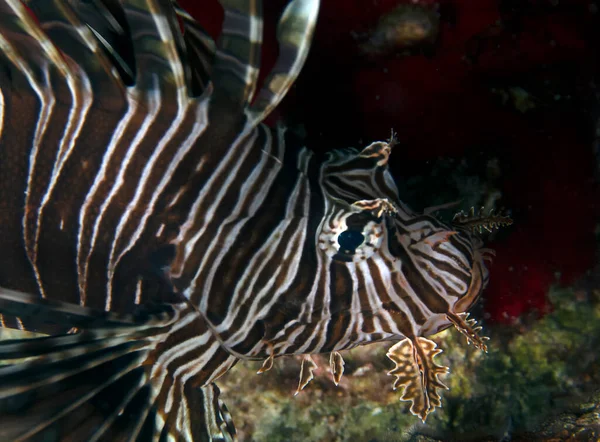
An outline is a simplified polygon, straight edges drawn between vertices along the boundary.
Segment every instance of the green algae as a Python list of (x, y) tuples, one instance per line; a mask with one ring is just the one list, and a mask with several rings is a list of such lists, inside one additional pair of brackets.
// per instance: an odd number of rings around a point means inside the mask
[(350, 406), (328, 399), (304, 408), (298, 404), (288, 403), (277, 412), (268, 412), (264, 420), (253, 435), (253, 440), (262, 441), (284, 442), (293, 441), (324, 441), (328, 440), (347, 441), (363, 441), (396, 440), (403, 437), (403, 428), (409, 428), (414, 424), (414, 420), (400, 409), (392, 406), (383, 407), (374, 402), (367, 401)]

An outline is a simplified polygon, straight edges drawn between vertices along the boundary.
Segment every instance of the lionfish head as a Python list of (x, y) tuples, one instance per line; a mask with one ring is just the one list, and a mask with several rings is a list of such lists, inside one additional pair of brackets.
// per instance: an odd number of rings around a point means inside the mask
[[(485, 262), (494, 252), (484, 248), (481, 232), (512, 223), (509, 217), (471, 212), (457, 214), (451, 222), (443, 222), (432, 215), (433, 209), (417, 214), (401, 202), (387, 166), (388, 157), (395, 142), (393, 136), (390, 141), (373, 143), (360, 152), (348, 150), (333, 153), (322, 171), (321, 182), (329, 204), (318, 239), (318, 244), (330, 267), (332, 297), (338, 297), (337, 309), (331, 311), (332, 320), (350, 329), (333, 349), (337, 351), (375, 341), (397, 341), (387, 354), (397, 365), (390, 373), (396, 377), (394, 388), (405, 387), (402, 399), (413, 401), (411, 411), (423, 419), (441, 403), (437, 388), (445, 387), (437, 377), (449, 370), (434, 363), (433, 357), (441, 351), (434, 342), (424, 338), (453, 325), (477, 348), (486, 350), (485, 337), (480, 337), (475, 321), (467, 319), (467, 313), (476, 302), (487, 284), (489, 275)], [(332, 371), (337, 358), (337, 354), (332, 360)]]
[(339, 303), (339, 311), (331, 311), (332, 315), (352, 316), (357, 332), (352, 334), (354, 339), (344, 343), (349, 347), (377, 340), (395, 340), (411, 336), (426, 336), (437, 332), (457, 322), (477, 301), (488, 282), (489, 274), (485, 262), (494, 252), (484, 247), (480, 233), (510, 224), (509, 217), (473, 212), (457, 214), (451, 222), (445, 222), (432, 215), (433, 209), (417, 214), (400, 201), (395, 184), (389, 173), (387, 164), (390, 152), (395, 143), (393, 137), (390, 141), (373, 143), (361, 152), (350, 150), (333, 152), (323, 169), (321, 180), (329, 204), (318, 238), (319, 249), (329, 258), (332, 277), (338, 279), (330, 284), (335, 292), (331, 296), (345, 297), (347, 301)]
[(408, 212), (388, 199), (358, 200), (344, 208), (338, 208), (324, 227), (319, 239), (321, 249), (331, 258), (332, 274), (338, 281), (333, 281), (332, 286), (345, 289), (331, 295), (352, 295), (347, 302), (346, 309), (331, 313), (354, 314), (363, 325), (362, 332), (355, 334), (356, 341), (351, 346), (376, 340), (400, 339), (407, 336), (420, 336), (433, 334), (451, 325), (447, 314), (464, 314), (475, 304), (488, 282), (489, 274), (485, 261), (493, 252), (482, 247), (484, 242), (475, 234), (460, 225), (447, 224), (430, 215), (418, 215)]

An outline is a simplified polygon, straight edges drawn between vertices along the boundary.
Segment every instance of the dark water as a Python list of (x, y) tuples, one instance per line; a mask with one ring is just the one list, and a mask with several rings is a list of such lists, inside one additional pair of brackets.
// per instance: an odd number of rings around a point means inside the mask
[[(509, 210), (515, 224), (488, 238), (497, 255), (490, 268), (492, 281), (472, 315), (483, 320), (484, 334), (491, 337), (487, 355), (467, 345), (454, 330), (433, 337), (445, 351), (437, 358), (451, 369), (442, 406), (423, 425), (391, 389), (392, 378), (386, 374), (394, 365), (385, 356), (388, 345), (361, 348), (344, 355), (347, 365), (342, 384), (336, 388), (330, 380), (327, 358), (314, 358), (320, 368), (308, 388), (295, 398), (299, 361), (281, 359), (272, 371), (247, 382), (257, 367), (240, 366), (227, 376), (223, 393), (231, 403), (243, 439), (271, 441), (522, 440), (600, 440), (600, 267), (599, 263), (600, 79), (600, 13), (595, 2), (523, 1), (448, 1), (435, 8), (438, 23), (424, 44), (407, 45), (398, 37), (396, 49), (381, 43), (382, 26), (402, 26), (402, 2), (331, 2), (323, 5), (313, 50), (300, 80), (279, 112), (306, 134), (309, 145), (320, 151), (347, 146), (361, 147), (376, 139), (387, 139), (391, 127), (398, 132), (400, 142), (389, 160), (403, 200), (416, 209), (458, 201), (460, 209), (478, 206)], [(360, 45), (374, 35), (383, 50), (365, 54)]]

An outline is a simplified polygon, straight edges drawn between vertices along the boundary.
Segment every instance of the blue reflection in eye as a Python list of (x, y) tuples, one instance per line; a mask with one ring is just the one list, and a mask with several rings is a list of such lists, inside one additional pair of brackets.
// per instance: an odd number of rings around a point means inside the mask
[(346, 251), (350, 253), (354, 253), (355, 249), (359, 246), (364, 242), (364, 236), (360, 232), (352, 230), (348, 230), (341, 233), (338, 237), (338, 243), (342, 251)]

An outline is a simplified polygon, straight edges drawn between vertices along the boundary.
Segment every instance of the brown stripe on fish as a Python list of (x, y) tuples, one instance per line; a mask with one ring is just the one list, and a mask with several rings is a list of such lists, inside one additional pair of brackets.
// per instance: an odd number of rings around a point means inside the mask
[[(410, 296), (403, 296), (405, 293), (402, 287), (394, 287), (396, 280), (395, 273), (390, 274), (384, 264), (372, 262), (367, 264), (370, 274), (373, 275), (373, 292), (378, 298), (382, 309), (387, 313), (386, 317), (385, 330), (388, 333), (400, 333), (406, 336), (414, 334), (420, 322), (424, 320), (422, 311), (416, 306)], [(397, 320), (402, 317), (402, 321)]]
[(431, 281), (426, 276), (426, 270), (423, 266), (416, 263), (414, 255), (410, 250), (410, 246), (402, 245), (402, 239), (399, 237), (409, 238), (410, 232), (403, 229), (403, 224), (395, 223), (397, 233), (390, 235), (391, 240), (388, 241), (392, 255), (402, 263), (402, 267), (406, 269), (404, 273), (407, 282), (414, 292), (419, 294), (419, 296), (430, 311), (437, 313), (448, 311), (449, 305), (445, 298), (437, 291), (435, 287), (431, 285)]

